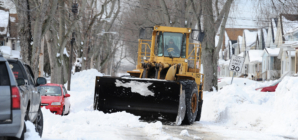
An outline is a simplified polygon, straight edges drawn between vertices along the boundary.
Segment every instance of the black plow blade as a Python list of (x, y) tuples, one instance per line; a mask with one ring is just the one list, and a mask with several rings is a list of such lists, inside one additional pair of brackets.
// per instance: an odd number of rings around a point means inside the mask
[[(178, 82), (162, 80), (150, 79), (129, 78), (101, 77), (96, 77), (95, 93), (94, 100), (94, 108), (105, 113), (111, 113), (115, 112), (124, 111), (131, 113), (137, 116), (141, 116), (140, 120), (151, 121), (162, 121), (163, 123), (167, 123), (176, 122), (177, 125), (180, 125), (184, 117), (185, 107), (184, 97), (184, 92)], [(181, 109), (178, 111), (179, 107)], [(178, 103), (182, 101), (182, 103)]]

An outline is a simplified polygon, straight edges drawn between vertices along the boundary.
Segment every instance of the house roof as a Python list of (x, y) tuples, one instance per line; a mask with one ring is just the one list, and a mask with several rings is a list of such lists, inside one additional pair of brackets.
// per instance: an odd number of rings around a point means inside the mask
[(268, 54), (270, 56), (278, 56), (279, 52), (280, 52), (280, 48), (265, 48), (265, 50)]
[(8, 19), (10, 20), (9, 24), (10, 28), (9, 27), (10, 37), (13, 38), (17, 38), (18, 36), (18, 19), (17, 14), (9, 14), (10, 18)]
[(245, 38), (246, 45), (245, 43), (246, 47), (247, 47), (251, 46), (254, 42), (255, 44), (257, 33), (258, 33), (257, 30), (244, 30), (244, 31), (245, 36), (244, 34)]
[(252, 63), (255, 62), (262, 62), (262, 60), (263, 50), (250, 50), (248, 51), (250, 63), (251, 61)]
[(0, 10), (0, 35), (6, 35), (7, 31), (7, 29), (9, 22), (9, 11), (2, 8)]
[(281, 14), (280, 16), (282, 23), (282, 31), (283, 31), (282, 33), (283, 35), (286, 34), (293, 32), (298, 29), (298, 15), (292, 14)]

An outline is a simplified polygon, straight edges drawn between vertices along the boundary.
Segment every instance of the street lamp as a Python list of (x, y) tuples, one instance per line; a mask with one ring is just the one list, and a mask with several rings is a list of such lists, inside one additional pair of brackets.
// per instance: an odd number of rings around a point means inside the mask
[[(71, 77), (72, 63), (73, 47), (74, 42), (75, 44), (75, 31), (73, 31), (72, 36), (71, 43), (70, 41), (71, 45), (71, 50), (69, 63), (69, 67), (68, 80), (68, 85), (67, 90), (70, 90)], [(74, 20), (76, 20), (76, 18), (78, 11), (78, 3), (73, 3), (72, 7), (72, 11), (74, 15)]]

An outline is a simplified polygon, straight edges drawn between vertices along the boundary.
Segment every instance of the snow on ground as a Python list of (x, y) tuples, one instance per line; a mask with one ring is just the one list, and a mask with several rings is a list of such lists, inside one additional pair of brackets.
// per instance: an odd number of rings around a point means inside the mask
[[(286, 77), (280, 84), (277, 89), (276, 93), (268, 92), (260, 92), (255, 90), (255, 88), (269, 85), (275, 81), (263, 83), (241, 78), (234, 78), (233, 84), (223, 87), (223, 89), (217, 92), (204, 92), (204, 101), (202, 113), (201, 123), (210, 126), (223, 126), (228, 129), (247, 130), (271, 134), (272, 135), (278, 135), (286, 137), (298, 137), (298, 87), (294, 86), (298, 84), (298, 78)], [(229, 83), (232, 78), (224, 78), (223, 80)], [(221, 131), (223, 134), (227, 132)]]
[[(100, 111), (93, 111), (94, 85), (95, 85), (94, 81), (96, 76), (101, 76), (103, 75), (96, 70), (92, 69), (91, 70), (83, 71), (76, 73), (72, 76), (71, 89), (70, 93), (71, 111), (68, 116), (53, 115), (49, 110), (42, 108), (42, 110), (44, 117), (44, 126), (43, 135), (42, 139), (48, 140), (59, 139), (76, 140), (74, 139), (87, 140), (96, 140), (129, 139), (142, 139), (142, 137), (154, 139), (176, 139), (163, 131), (161, 122), (150, 123), (144, 122), (139, 121), (139, 116), (135, 116), (131, 114), (125, 112), (121, 112), (109, 114), (105, 114)], [(26, 132), (26, 140), (36, 139), (33, 135), (34, 127), (30, 127), (30, 132)], [(136, 138), (132, 138), (132, 136)]]
[[(75, 74), (72, 78), (70, 96), (71, 104), (71, 113), (67, 116), (61, 116), (52, 114), (48, 110), (42, 109), (44, 116), (44, 129), (42, 139), (46, 140), (69, 139), (84, 139), (88, 140), (99, 139), (177, 139), (176, 136), (185, 139), (204, 139), (203, 133), (209, 131), (205, 134), (221, 136), (217, 138), (242, 139), (273, 139), (298, 138), (298, 96), (297, 91), (298, 77), (285, 77), (276, 90), (276, 92), (260, 92), (255, 90), (256, 88), (270, 85), (277, 81), (262, 82), (258, 82), (243, 78), (234, 78), (232, 85), (225, 86), (217, 92), (204, 92), (204, 100), (201, 121), (189, 126), (185, 130), (184, 126), (163, 126), (161, 122), (149, 123), (139, 121), (139, 117), (125, 112), (121, 112), (110, 114), (104, 114), (102, 111), (93, 111), (93, 102), (94, 82), (95, 76), (103, 75), (95, 70), (87, 70)], [(32, 123), (26, 122), (27, 127), (26, 140), (37, 139)], [(231, 78), (224, 78), (220, 80), (230, 83)], [(169, 133), (176, 129), (182, 129), (175, 134)], [(164, 129), (168, 128), (166, 127), (175, 128), (168, 131)], [(198, 131), (202, 133), (193, 135), (193, 133)]]

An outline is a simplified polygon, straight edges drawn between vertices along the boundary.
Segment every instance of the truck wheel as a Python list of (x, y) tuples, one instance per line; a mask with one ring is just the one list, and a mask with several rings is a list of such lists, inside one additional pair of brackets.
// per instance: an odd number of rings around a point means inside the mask
[(198, 106), (199, 102), (198, 101), (200, 97), (199, 96), (196, 82), (191, 80), (186, 80), (188, 81), (181, 81), (181, 82), (183, 86), (184, 91), (185, 89), (185, 94), (186, 112), (185, 117), (183, 121), (184, 124), (192, 124), (196, 119), (197, 114), (198, 110)]
[(38, 113), (36, 120), (32, 123), (34, 123), (36, 132), (39, 133), (39, 136), (42, 137), (43, 129), (43, 115), (41, 109), (40, 110), (39, 108)]
[[(197, 116), (195, 120), (196, 121), (200, 121), (202, 108), (203, 102), (203, 100), (201, 99), (199, 100), (198, 109)], [(201, 88), (202, 90), (202, 83), (200, 86), (199, 97), (201, 98), (202, 93)]]

